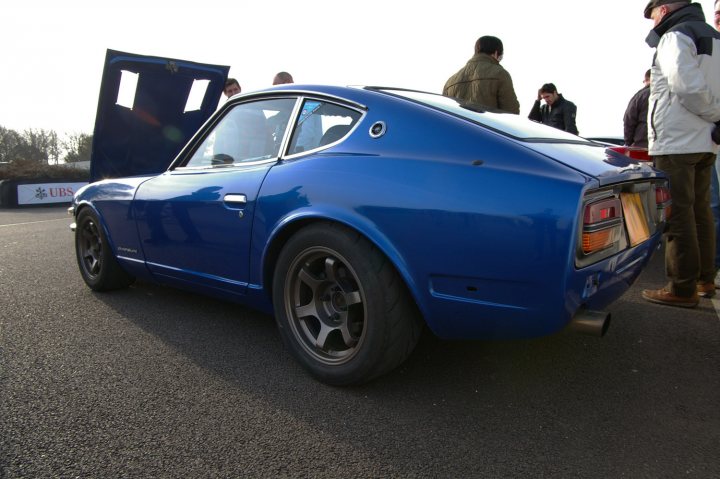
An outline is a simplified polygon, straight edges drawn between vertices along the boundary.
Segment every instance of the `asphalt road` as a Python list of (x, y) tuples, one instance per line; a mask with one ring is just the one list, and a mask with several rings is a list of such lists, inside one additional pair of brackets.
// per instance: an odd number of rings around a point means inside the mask
[(272, 319), (235, 305), (141, 282), (125, 291), (97, 294), (86, 288), (78, 273), (64, 207), (0, 211), (0, 478), (268, 477), (487, 477), (720, 478), (720, 322), (710, 299), (693, 311), (649, 304), (640, 299), (640, 288), (662, 284), (662, 258), (658, 255), (633, 289), (610, 308), (614, 318), (606, 338), (585, 337), (569, 332), (538, 340), (506, 342), (448, 342), (426, 339), (400, 369), (363, 387), (332, 388), (312, 380), (283, 348)]

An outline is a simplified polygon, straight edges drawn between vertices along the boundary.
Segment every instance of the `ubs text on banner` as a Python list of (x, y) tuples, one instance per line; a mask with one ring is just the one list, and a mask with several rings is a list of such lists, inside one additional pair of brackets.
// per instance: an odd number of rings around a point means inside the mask
[(57, 203), (67, 203), (71, 202), (73, 195), (78, 189), (87, 184), (87, 182), (74, 182), (72, 183), (55, 183), (33, 184), (17, 185), (17, 191), (18, 205)]

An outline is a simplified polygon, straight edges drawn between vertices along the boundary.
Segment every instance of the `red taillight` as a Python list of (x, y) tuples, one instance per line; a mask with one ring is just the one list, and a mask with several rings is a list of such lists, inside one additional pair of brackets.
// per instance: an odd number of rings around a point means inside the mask
[(656, 203), (658, 212), (659, 222), (663, 222), (667, 221), (670, 217), (671, 211), (671, 204), (672, 204), (670, 192), (668, 188), (663, 186), (656, 187), (655, 193)]
[(616, 198), (610, 198), (586, 205), (583, 216), (582, 248), (585, 255), (606, 249), (620, 240), (622, 229), (622, 206), (620, 200)]
[(657, 187), (655, 192), (656, 194), (656, 203), (659, 204), (663, 204), (669, 202), (671, 199), (670, 193), (668, 188), (666, 187), (660, 186), (662, 187)]
[(616, 152), (635, 160), (642, 161), (652, 161), (649, 155), (647, 149), (640, 148), (636, 148), (624, 146), (619, 146), (617, 147), (612, 147), (608, 148), (608, 149)]
[(586, 206), (584, 214), (584, 224), (587, 225), (597, 223), (606, 220), (621, 217), (621, 202), (617, 199), (613, 198), (613, 199), (606, 200), (591, 204)]

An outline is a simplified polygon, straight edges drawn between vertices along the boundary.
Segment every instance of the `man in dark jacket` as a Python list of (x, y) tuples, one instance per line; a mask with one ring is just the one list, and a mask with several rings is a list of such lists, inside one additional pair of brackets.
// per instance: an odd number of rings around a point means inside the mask
[[(557, 92), (557, 89), (553, 83), (547, 83), (542, 86), (538, 92), (538, 96), (528, 117), (530, 119), (576, 135), (578, 134), (578, 130), (576, 126), (576, 113), (577, 109), (575, 104), (565, 99), (562, 95)], [(541, 105), (541, 100), (545, 100), (545, 104)]]
[(647, 120), (650, 89), (650, 80), (651, 70), (646, 70), (644, 82), (644, 87), (637, 92), (631, 99), (628, 105), (623, 118), (624, 128), (624, 142), (626, 146), (648, 148), (648, 135)]
[(509, 74), (500, 64), (503, 54), (503, 45), (500, 39), (492, 36), (483, 36), (476, 41), (475, 48), (475, 54), (462, 69), (448, 79), (443, 89), (443, 95), (460, 99), (490, 108), (516, 114), (520, 112), (519, 102), (514, 91), (512, 80)]

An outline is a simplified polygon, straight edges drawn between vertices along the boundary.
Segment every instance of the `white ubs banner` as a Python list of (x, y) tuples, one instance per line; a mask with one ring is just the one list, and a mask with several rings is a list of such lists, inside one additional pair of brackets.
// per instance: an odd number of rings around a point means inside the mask
[(89, 183), (85, 182), (77, 182), (73, 183), (54, 183), (17, 185), (17, 191), (18, 205), (57, 203), (70, 203), (76, 190)]

